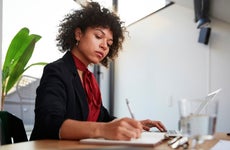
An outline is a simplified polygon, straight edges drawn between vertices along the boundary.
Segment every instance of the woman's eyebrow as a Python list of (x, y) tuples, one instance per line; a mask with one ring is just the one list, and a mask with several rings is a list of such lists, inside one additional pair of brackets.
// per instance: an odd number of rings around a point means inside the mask
[[(99, 28), (94, 29), (100, 32), (104, 35), (106, 35), (104, 31)], [(114, 42), (113, 41), (112, 37), (111, 39), (108, 40), (110, 41)]]

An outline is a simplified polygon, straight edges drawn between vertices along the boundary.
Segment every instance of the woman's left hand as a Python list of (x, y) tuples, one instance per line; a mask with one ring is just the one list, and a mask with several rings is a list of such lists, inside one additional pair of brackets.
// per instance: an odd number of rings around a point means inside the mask
[(150, 128), (154, 127), (158, 128), (161, 132), (163, 132), (167, 131), (165, 127), (161, 122), (162, 121), (158, 121), (147, 119), (146, 120), (142, 120), (140, 121), (144, 130), (149, 131), (150, 129)]

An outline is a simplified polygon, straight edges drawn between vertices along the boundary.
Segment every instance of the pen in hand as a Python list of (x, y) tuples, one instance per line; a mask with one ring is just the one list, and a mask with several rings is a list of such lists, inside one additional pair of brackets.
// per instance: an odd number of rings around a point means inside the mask
[(135, 119), (133, 112), (132, 113), (129, 103), (129, 101), (126, 97), (126, 103), (130, 114), (132, 119)]
[[(131, 109), (129, 103), (129, 101), (126, 97), (126, 104), (128, 108), (128, 110), (130, 114), (132, 119), (135, 119), (134, 114)], [(140, 138), (142, 136), (140, 135), (138, 138)]]

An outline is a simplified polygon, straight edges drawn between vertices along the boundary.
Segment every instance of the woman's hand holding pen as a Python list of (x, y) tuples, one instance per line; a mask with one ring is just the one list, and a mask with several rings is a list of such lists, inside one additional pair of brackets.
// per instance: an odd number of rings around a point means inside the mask
[(141, 135), (142, 130), (142, 126), (140, 122), (136, 120), (129, 118), (122, 118), (120, 119), (116, 119), (110, 122), (104, 124), (102, 129), (99, 131), (103, 132), (102, 135), (104, 137), (107, 139), (120, 140), (130, 140), (134, 138), (139, 138)]
[(167, 131), (165, 127), (161, 122), (162, 121), (155, 121), (148, 119), (144, 120), (142, 120), (140, 121), (144, 130), (149, 131), (150, 129), (150, 128), (154, 127), (158, 128), (161, 132), (166, 132)]
[[(159, 121), (155, 121), (148, 119), (144, 120), (142, 120), (140, 121), (142, 125), (142, 128), (147, 131), (151, 130), (149, 129), (153, 127), (154, 127), (158, 128), (161, 132), (165, 132), (167, 131), (164, 125)], [(129, 112), (133, 120), (134, 118), (135, 120), (134, 114), (131, 109), (129, 103), (129, 101), (126, 97), (126, 104)]]

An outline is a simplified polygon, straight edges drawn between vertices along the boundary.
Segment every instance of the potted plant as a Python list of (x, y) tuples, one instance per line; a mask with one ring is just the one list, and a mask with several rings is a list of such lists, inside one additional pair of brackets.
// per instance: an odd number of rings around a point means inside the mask
[(3, 110), (4, 108), (4, 101), (7, 94), (10, 90), (17, 82), (20, 78), (21, 76), (26, 70), (35, 65), (44, 65), (48, 63), (42, 62), (34, 63), (28, 66), (27, 65), (27, 64), (31, 57), (33, 53), (35, 46), (36, 42), (40, 40), (41, 36), (39, 35), (33, 34), (29, 34), (29, 29), (25, 27), (24, 27), (15, 35), (10, 44), (7, 51), (2, 70), (2, 90), (1, 103), (1, 107), (0, 109)]

